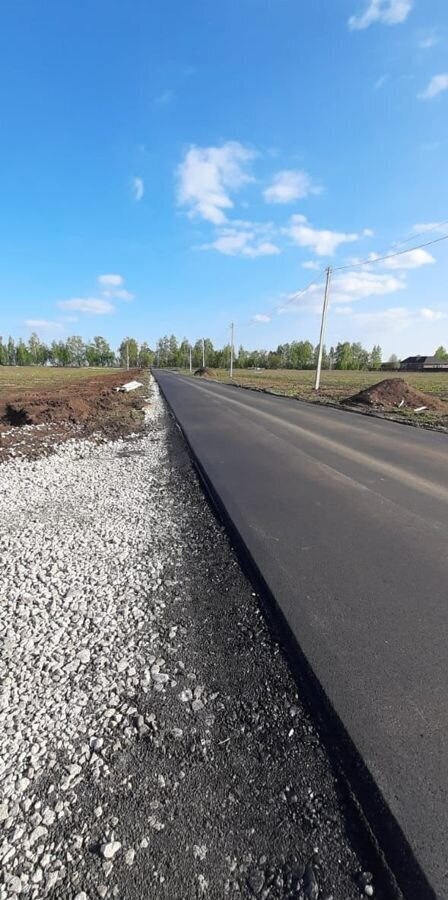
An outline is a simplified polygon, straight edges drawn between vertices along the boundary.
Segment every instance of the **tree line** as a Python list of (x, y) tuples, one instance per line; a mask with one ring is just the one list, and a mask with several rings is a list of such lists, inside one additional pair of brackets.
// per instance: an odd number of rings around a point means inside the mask
[[(179, 342), (175, 335), (161, 337), (157, 342), (154, 353), (154, 365), (162, 367), (179, 368), (188, 367), (191, 347), (192, 365), (196, 369), (204, 365), (213, 368), (224, 368), (229, 366), (231, 351), (230, 343), (221, 348), (215, 348), (210, 338), (198, 339), (192, 346), (186, 338)], [(316, 367), (319, 348), (307, 340), (281, 344), (274, 350), (257, 349), (248, 351), (241, 344), (235, 352), (234, 363), (235, 368), (260, 368), (275, 369), (279, 368), (302, 369), (312, 369)], [(382, 351), (380, 345), (375, 345), (369, 352), (359, 343), (342, 342), (327, 350), (324, 346), (322, 364), (323, 368), (350, 369), (379, 369), (382, 362)], [(395, 356), (397, 367), (399, 363)]]
[[(55, 340), (48, 344), (39, 339), (33, 332), (26, 343), (22, 338), (15, 342), (11, 336), (6, 342), (0, 336), (0, 365), (22, 366), (51, 364), (56, 366), (129, 367), (149, 367), (153, 365), (174, 368), (188, 368), (190, 364), (190, 349), (192, 365), (196, 369), (204, 365), (213, 368), (229, 367), (231, 352), (230, 344), (216, 349), (209, 338), (199, 339), (193, 345), (185, 338), (179, 342), (175, 335), (160, 337), (153, 350), (146, 341), (139, 343), (135, 338), (125, 337), (115, 352), (104, 337), (96, 336), (90, 341), (85, 342), (80, 336), (71, 336), (64, 340)], [(248, 351), (241, 344), (235, 352), (234, 361), (235, 368), (296, 369), (313, 369), (317, 366), (318, 346), (307, 340), (278, 344), (275, 350), (259, 349)], [(341, 342), (327, 350), (324, 346), (322, 363), (323, 369), (355, 370), (379, 370), (382, 363), (382, 351), (380, 345), (374, 345), (370, 351), (364, 348), (360, 342)], [(395, 354), (388, 359), (388, 369), (399, 369), (399, 360)], [(444, 347), (440, 347), (434, 352), (437, 359), (448, 359), (448, 354)]]
[(64, 340), (55, 340), (48, 344), (41, 340), (36, 333), (32, 333), (27, 342), (20, 338), (17, 342), (11, 337), (5, 342), (0, 336), (0, 365), (7, 366), (53, 365), (64, 367), (111, 367), (115, 366), (126, 367), (150, 367), (153, 363), (154, 353), (146, 342), (140, 344), (133, 338), (124, 338), (116, 352), (110, 346), (107, 340), (101, 336), (96, 336), (90, 341), (86, 342), (79, 336), (71, 336)]

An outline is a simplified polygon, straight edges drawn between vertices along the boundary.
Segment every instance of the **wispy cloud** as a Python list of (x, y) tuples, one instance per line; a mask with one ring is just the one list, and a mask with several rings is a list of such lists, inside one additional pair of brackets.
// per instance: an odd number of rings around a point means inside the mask
[(37, 319), (25, 319), (25, 325), (29, 328), (37, 331), (54, 332), (60, 332), (64, 330), (64, 325), (60, 322), (55, 320)]
[(403, 23), (407, 18), (412, 8), (413, 4), (412, 0), (368, 0), (367, 6), (363, 13), (351, 16), (348, 22), (350, 30), (363, 30), (376, 23), (380, 23), (391, 26)]
[(144, 195), (144, 179), (138, 176), (133, 176), (131, 183), (131, 187), (133, 198), (136, 202), (140, 202)]
[(399, 333), (403, 330), (412, 326), (415, 329), (419, 324), (422, 328), (425, 323), (432, 323), (447, 318), (447, 314), (441, 311), (428, 308), (422, 308), (417, 310), (413, 310), (406, 307), (393, 307), (384, 310), (380, 310), (369, 312), (355, 312), (352, 317), (358, 325), (390, 333)]
[(413, 231), (419, 234), (423, 233), (428, 233), (432, 232), (437, 233), (445, 233), (448, 229), (448, 222), (433, 222), (431, 223), (418, 223), (413, 226)]
[[(416, 269), (429, 264), (433, 264), (437, 261), (426, 249), (418, 248), (396, 256), (393, 256), (382, 263), (382, 268), (389, 270), (395, 270), (395, 271)], [(369, 259), (373, 262), (379, 258), (379, 254), (371, 253)]]
[(261, 323), (263, 324), (268, 323), (271, 321), (271, 317), (269, 315), (263, 314), (257, 314), (253, 316), (253, 321), (256, 323)]
[(322, 188), (314, 183), (310, 175), (302, 170), (282, 170), (275, 175), (272, 183), (264, 192), (264, 198), (266, 202), (276, 204), (283, 204), (292, 202), (305, 197), (310, 194), (318, 194), (322, 192)]
[(246, 169), (256, 155), (254, 151), (237, 142), (228, 142), (219, 147), (202, 147), (192, 146), (186, 153), (183, 161), (177, 169), (178, 187), (178, 202), (180, 206), (188, 207), (190, 217), (198, 217), (217, 225), (225, 224), (227, 220), (225, 210), (232, 209), (234, 205), (231, 194), (239, 190), (253, 179)]
[(260, 238), (255, 225), (254, 229), (249, 229), (227, 228), (221, 230), (218, 236), (213, 242), (204, 245), (199, 249), (206, 250), (212, 249), (222, 254), (229, 256), (241, 256), (250, 258), (277, 255), (281, 252), (278, 246), (271, 241)]
[(432, 77), (427, 87), (417, 95), (418, 99), (423, 100), (429, 100), (434, 98), (443, 92), (448, 91), (448, 73), (442, 73)]
[(309, 270), (315, 271), (319, 271), (321, 268), (321, 264), (316, 261), (310, 260), (302, 263), (302, 268)]
[(171, 89), (166, 89), (159, 95), (154, 98), (154, 104), (161, 106), (169, 104), (173, 100), (175, 96), (175, 92)]
[(107, 300), (99, 298), (72, 298), (64, 301), (59, 301), (57, 305), (61, 309), (77, 311), (81, 313), (92, 315), (103, 315), (112, 313), (116, 308)]
[(121, 287), (124, 283), (124, 278), (119, 274), (103, 274), (98, 276), (98, 282), (100, 286), (105, 287)]
[(319, 256), (333, 256), (339, 246), (345, 243), (353, 242), (359, 239), (359, 234), (317, 229), (312, 226), (307, 220), (305, 216), (297, 214), (291, 217), (289, 226), (283, 230), (298, 246), (308, 248), (314, 252)]
[[(337, 306), (355, 303), (370, 297), (379, 297), (398, 292), (406, 288), (406, 282), (403, 276), (397, 276), (387, 273), (376, 273), (360, 270), (346, 272), (333, 276), (331, 291), (331, 304)], [(321, 313), (323, 289), (321, 283), (310, 286), (307, 290), (288, 295), (281, 303), (278, 312), (309, 311)]]

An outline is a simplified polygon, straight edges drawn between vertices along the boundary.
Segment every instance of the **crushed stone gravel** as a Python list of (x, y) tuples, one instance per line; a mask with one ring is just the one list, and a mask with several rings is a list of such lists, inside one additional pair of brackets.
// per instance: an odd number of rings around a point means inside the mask
[(270, 635), (254, 592), (204, 498), (181, 437), (152, 382), (144, 434), (113, 442), (67, 441), (50, 458), (5, 461), (0, 471), (0, 632), (4, 635), (0, 650), (0, 900), (22, 897), (79, 900), (96, 897), (141, 898), (314, 898), (350, 900), (366, 894), (385, 898), (364, 847), (349, 805), (280, 650)]

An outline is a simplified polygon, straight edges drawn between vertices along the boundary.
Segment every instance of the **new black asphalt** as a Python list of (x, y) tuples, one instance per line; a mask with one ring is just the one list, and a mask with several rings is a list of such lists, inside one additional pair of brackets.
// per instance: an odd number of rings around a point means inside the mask
[[(397, 873), (407, 897), (448, 897), (448, 562), (447, 558), (448, 480), (446, 436), (385, 421), (180, 376), (158, 370), (156, 376), (204, 474), (284, 616), (303, 655), (362, 764), (379, 793), (368, 813), (381, 843)], [(383, 797), (387, 808), (383, 817), (377, 801)]]

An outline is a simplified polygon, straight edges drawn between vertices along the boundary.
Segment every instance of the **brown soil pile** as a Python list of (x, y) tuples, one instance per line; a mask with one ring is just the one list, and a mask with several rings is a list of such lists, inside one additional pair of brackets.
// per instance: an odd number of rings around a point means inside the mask
[(73, 425), (82, 425), (87, 431), (98, 430), (108, 433), (118, 432), (130, 419), (133, 424), (139, 416), (136, 411), (142, 408), (142, 389), (129, 393), (117, 393), (114, 389), (125, 382), (138, 378), (140, 371), (136, 369), (125, 373), (110, 374), (79, 380), (74, 379), (61, 387), (37, 391), (29, 390), (0, 399), (0, 432), (14, 427), (58, 423), (69, 423)]
[(430, 411), (448, 414), (448, 405), (436, 397), (414, 389), (401, 378), (391, 378), (382, 381), (342, 401), (344, 403), (352, 405), (357, 404), (377, 409), (416, 409), (424, 406)]
[(213, 377), (213, 370), (207, 367), (199, 367), (194, 373), (195, 376), (206, 377)]

